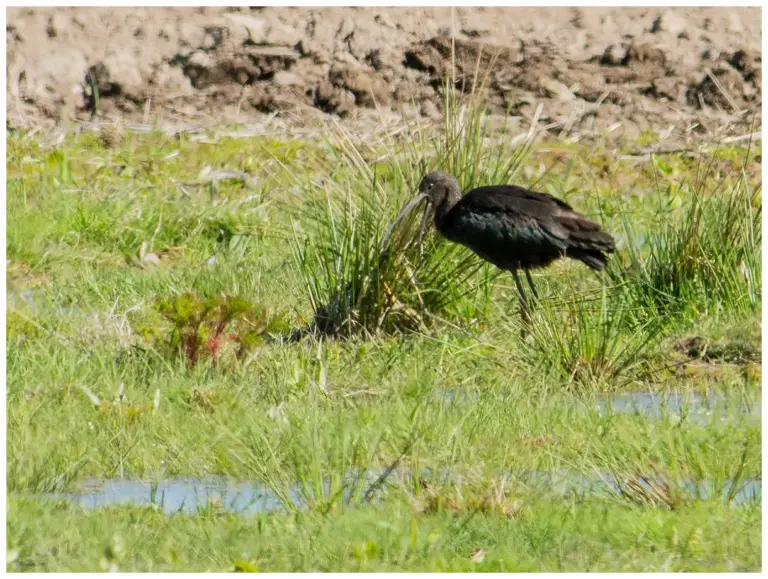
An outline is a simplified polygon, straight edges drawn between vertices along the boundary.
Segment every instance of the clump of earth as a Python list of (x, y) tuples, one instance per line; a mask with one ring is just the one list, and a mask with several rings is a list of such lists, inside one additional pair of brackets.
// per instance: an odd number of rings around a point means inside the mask
[(530, 119), (541, 104), (541, 121), (565, 130), (584, 130), (621, 124), (635, 132), (676, 126), (682, 130), (701, 131), (722, 123), (760, 124), (761, 90), (761, 21), (759, 8), (373, 8), (7, 8), (7, 115), (10, 128), (28, 128), (67, 121), (117, 117), (138, 123), (166, 119), (212, 123), (242, 122), (273, 114), (298, 119), (314, 114), (353, 118), (368, 111), (386, 109), (439, 117), (448, 77), (463, 94), (482, 84), (491, 112)]

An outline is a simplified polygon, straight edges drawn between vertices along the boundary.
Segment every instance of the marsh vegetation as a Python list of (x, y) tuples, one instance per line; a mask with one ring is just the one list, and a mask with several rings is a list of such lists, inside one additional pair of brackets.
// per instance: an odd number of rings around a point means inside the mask
[[(323, 139), (281, 141), (267, 136), (202, 142), (189, 136), (127, 132), (116, 145), (86, 131), (54, 145), (33, 134), (7, 133), (8, 570), (531, 570), (758, 570), (761, 562), (761, 494), (742, 495), (761, 481), (760, 359), (761, 259), (761, 191), (759, 151), (754, 144), (637, 160), (595, 144), (539, 139), (535, 124), (522, 136), (490, 124), (480, 102), (448, 103), (442, 131), (415, 124), (377, 140), (359, 138), (340, 127)], [(600, 223), (617, 238), (617, 252), (603, 276), (566, 262), (535, 275), (541, 298), (528, 340), (520, 340), (520, 314), (511, 281), (460, 247), (429, 233), (423, 247), (412, 243), (408, 224), (382, 246), (384, 231), (412, 196), (423, 173), (434, 168), (455, 174), (465, 189), (485, 183), (515, 182), (558, 196)], [(90, 479), (189, 479), (216, 475), (258, 483), (280, 508), (244, 515), (212, 501), (171, 515), (154, 503), (85, 509), (62, 498)], [(642, 392), (684, 401), (649, 412), (619, 410), (601, 399)], [(531, 473), (611, 480), (600, 493), (560, 489)], [(697, 396), (728, 401), (693, 414), (690, 400)]]

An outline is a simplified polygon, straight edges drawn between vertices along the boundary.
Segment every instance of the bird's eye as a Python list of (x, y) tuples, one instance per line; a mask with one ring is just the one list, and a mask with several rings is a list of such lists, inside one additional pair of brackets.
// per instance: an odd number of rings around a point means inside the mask
[(434, 185), (434, 183), (431, 183), (428, 185), (428, 189), (432, 189)]

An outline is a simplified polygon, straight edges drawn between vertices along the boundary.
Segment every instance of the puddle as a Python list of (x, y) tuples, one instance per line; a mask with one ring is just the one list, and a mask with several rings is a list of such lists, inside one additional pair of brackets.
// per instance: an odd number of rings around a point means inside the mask
[[(154, 483), (133, 479), (119, 479), (103, 481), (86, 481), (80, 485), (80, 492), (44, 494), (43, 498), (69, 500), (85, 509), (124, 505), (147, 506), (156, 505), (168, 514), (181, 512), (195, 513), (212, 503), (218, 508), (241, 514), (249, 515), (286, 510), (283, 500), (291, 501), (297, 508), (307, 507), (307, 497), (296, 487), (289, 490), (283, 499), (265, 485), (250, 481), (234, 482), (224, 477), (208, 477), (200, 479), (171, 479)], [(548, 489), (562, 495), (575, 494), (583, 497), (588, 495), (607, 497), (620, 493), (620, 487), (613, 476), (601, 474), (592, 476), (576, 473), (557, 473), (542, 471), (526, 471), (508, 475), (509, 479), (531, 489)], [(718, 485), (708, 480), (703, 483), (683, 483), (682, 488), (688, 496), (706, 500), (720, 496), (725, 500), (734, 485), (730, 480)], [(762, 500), (762, 481), (753, 479), (742, 482), (733, 497), (733, 504), (738, 505)], [(369, 471), (360, 478), (364, 490), (379, 476), (375, 471)], [(391, 486), (403, 481), (408, 473), (392, 474), (385, 487)], [(422, 472), (426, 478), (435, 478), (435, 473), (426, 469)], [(330, 485), (326, 482), (323, 491), (325, 497), (331, 494)], [(348, 499), (352, 493), (351, 484), (341, 496)], [(449, 476), (438, 476), (439, 483), (444, 484)], [(349, 475), (348, 482), (356, 477)], [(652, 490), (649, 484), (646, 490)]]
[[(546, 487), (562, 494), (576, 494), (582, 497), (587, 495), (602, 496), (615, 496), (621, 493), (621, 487), (614, 476), (606, 474), (596, 474), (592, 476), (576, 473), (565, 474), (542, 471), (531, 471), (518, 476), (518, 480), (536, 487)], [(700, 500), (710, 500), (719, 496), (725, 501), (729, 494), (733, 491), (732, 504), (739, 505), (762, 500), (762, 481), (757, 479), (750, 479), (740, 482), (736, 490), (733, 489), (733, 481), (725, 481), (720, 484), (707, 480), (701, 482), (683, 481), (680, 486), (687, 498), (696, 498)], [(652, 483), (636, 479), (634, 482), (647, 491), (654, 491)]]
[[(69, 500), (87, 509), (118, 505), (158, 506), (169, 514), (180, 512), (195, 513), (212, 502), (219, 508), (242, 514), (266, 513), (283, 510), (291, 503), (299, 508), (307, 507), (307, 493), (298, 485), (287, 488), (280, 495), (265, 484), (252, 481), (239, 482), (223, 477), (213, 477), (170, 479), (154, 483), (135, 479), (94, 480), (81, 482), (78, 492), (38, 495), (48, 498)], [(737, 409), (741, 414), (760, 417), (760, 404), (731, 399), (719, 394), (677, 394), (642, 392), (598, 396), (597, 410), (601, 412), (636, 413), (660, 419), (666, 414), (686, 416), (688, 420), (707, 423), (715, 418), (725, 419), (724, 415)], [(548, 489), (561, 494), (614, 496), (621, 491), (614, 477), (598, 473), (588, 476), (576, 473), (558, 473), (542, 471), (507, 473), (508, 478), (531, 488)], [(732, 490), (733, 483), (728, 481), (718, 484), (711, 481), (700, 483), (685, 482), (681, 485), (688, 496), (706, 500), (720, 496), (724, 500)], [(741, 482), (733, 493), (733, 504), (761, 501), (762, 493), (761, 479)], [(352, 497), (353, 488), (366, 490), (382, 472), (370, 470), (347, 475), (342, 498)], [(480, 393), (445, 390), (437, 390), (434, 396), (452, 404), (478, 403)], [(437, 479), (442, 486), (452, 476), (447, 468), (437, 472), (424, 469), (421, 473), (429, 479)], [(384, 487), (396, 485), (410, 475), (406, 472), (397, 472), (390, 476)], [(331, 485), (327, 481), (323, 486), (321, 500), (331, 494)]]
[(597, 409), (602, 412), (606, 412), (609, 407), (611, 412), (619, 413), (640, 414), (654, 418), (661, 419), (665, 413), (669, 415), (686, 416), (688, 420), (699, 423), (708, 423), (714, 414), (718, 414), (721, 420), (725, 420), (728, 413), (736, 413), (761, 418), (761, 407), (759, 403), (749, 404), (744, 400), (735, 400), (718, 393), (711, 392), (706, 395), (695, 393), (680, 394), (655, 392), (632, 392), (600, 397), (597, 404)]
[[(313, 500), (314, 488), (305, 490), (298, 484), (280, 489), (280, 494), (263, 482), (251, 481), (235, 481), (225, 476), (210, 476), (203, 478), (183, 478), (152, 481), (137, 479), (112, 479), (108, 480), (88, 479), (80, 482), (78, 492), (45, 493), (37, 496), (57, 500), (68, 500), (87, 509), (111, 506), (128, 505), (147, 506), (156, 505), (168, 514), (180, 512), (195, 513), (213, 503), (217, 508), (244, 514), (254, 514), (286, 510), (286, 505), (291, 503), (298, 508), (306, 507)], [(363, 471), (356, 475), (352, 472), (348, 473), (341, 496), (342, 500), (348, 500), (353, 493), (353, 488), (366, 489), (374, 483), (382, 471)], [(331, 484), (326, 481), (318, 498), (321, 502), (332, 494)], [(379, 497), (382, 491), (375, 491), (373, 495)]]
[[(630, 414), (640, 414), (653, 418), (660, 419), (667, 415), (685, 416), (688, 420), (698, 423), (708, 423), (716, 413), (722, 420), (726, 420), (726, 415), (735, 413), (761, 419), (761, 401), (748, 402), (744, 399), (740, 400), (731, 399), (721, 394), (710, 392), (706, 395), (695, 393), (682, 394), (658, 392), (635, 392), (598, 396), (596, 409), (602, 413), (608, 412)], [(436, 398), (450, 404), (461, 404), (476, 403), (480, 401), (480, 394), (476, 392), (445, 390), (438, 389), (434, 392)], [(582, 405), (581, 400), (574, 397), (574, 405)]]
[[(81, 491), (74, 493), (56, 493), (43, 495), (49, 498), (69, 500), (87, 509), (110, 506), (125, 505), (150, 506), (157, 505), (169, 514), (180, 512), (195, 512), (204, 507), (211, 501), (230, 511), (247, 514), (276, 511), (284, 508), (281, 498), (265, 485), (251, 482), (234, 482), (224, 477), (207, 477), (199, 479), (169, 479), (154, 483), (135, 479), (117, 479), (102, 481), (88, 480), (81, 484)], [(302, 503), (299, 493), (291, 490), (288, 497), (299, 507)]]

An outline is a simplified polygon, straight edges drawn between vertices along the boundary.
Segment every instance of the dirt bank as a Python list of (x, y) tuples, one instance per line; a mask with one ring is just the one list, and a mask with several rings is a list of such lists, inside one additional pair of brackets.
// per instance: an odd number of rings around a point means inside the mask
[(745, 124), (759, 114), (761, 101), (761, 17), (759, 8), (455, 8), (323, 8), (7, 8), (7, 111), (9, 127), (52, 126), (64, 120), (115, 116), (143, 123), (165, 118), (186, 122), (247, 122), (275, 113), (298, 122), (307, 115), (331, 114), (350, 119), (379, 107), (436, 117), (441, 112), (444, 74), (449, 70), (454, 49), (457, 84), (468, 91), (478, 71), (488, 89), (491, 109), (526, 119), (543, 103), (543, 121), (566, 131), (604, 127), (620, 122), (634, 134), (650, 128), (701, 131), (730, 122)]

